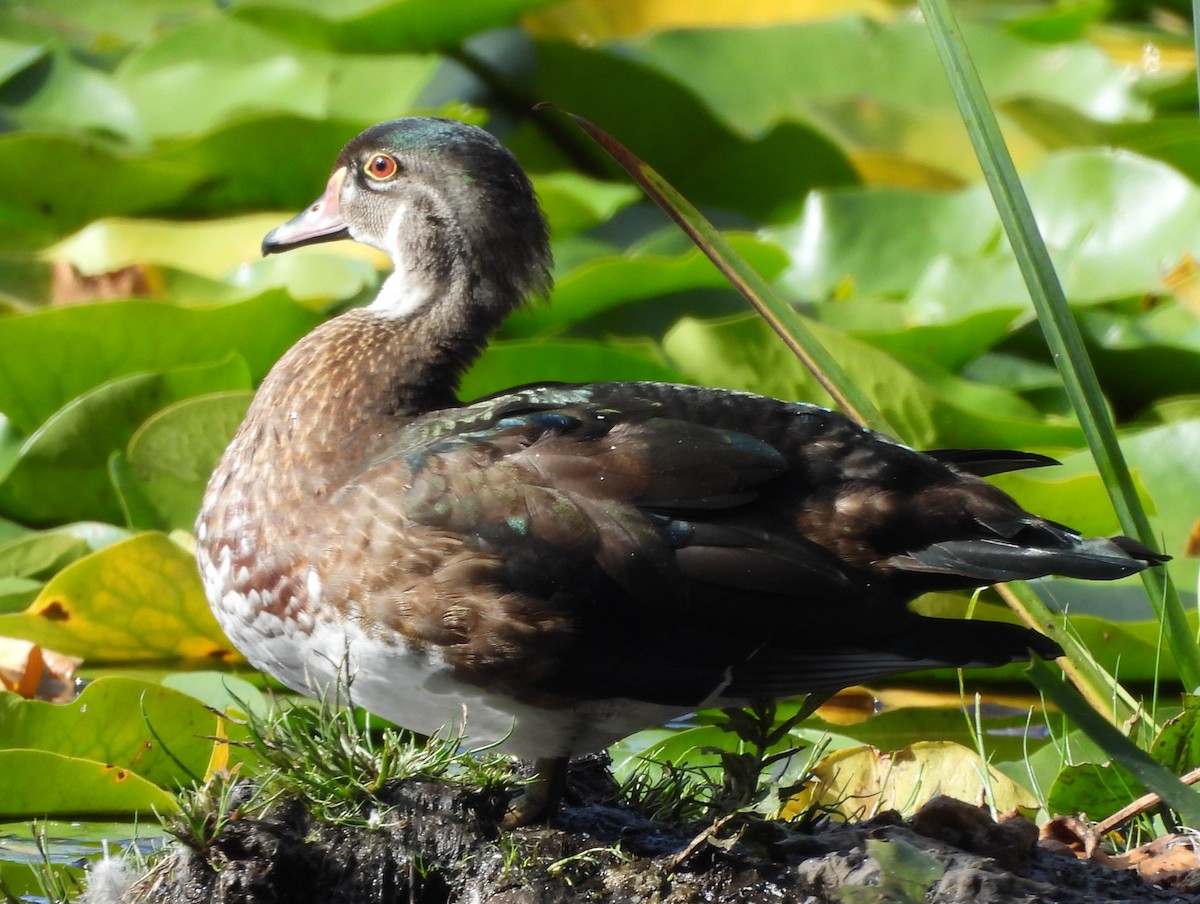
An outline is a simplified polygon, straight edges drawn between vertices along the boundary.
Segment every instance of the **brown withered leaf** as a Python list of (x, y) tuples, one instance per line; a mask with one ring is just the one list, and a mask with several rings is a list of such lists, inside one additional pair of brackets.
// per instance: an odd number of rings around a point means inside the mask
[(1200, 845), (1200, 838), (1192, 834), (1173, 834), (1159, 837), (1146, 844), (1122, 854), (1113, 856), (1103, 855), (1095, 859), (1115, 868), (1134, 869), (1146, 880), (1157, 885), (1170, 887), (1180, 891), (1195, 892), (1200, 891), (1200, 859), (1196, 850)]
[(1175, 834), (1162, 836), (1141, 846), (1120, 854), (1109, 854), (1100, 847), (1103, 837), (1095, 825), (1079, 817), (1055, 817), (1041, 827), (1039, 846), (1063, 855), (1070, 855), (1114, 869), (1133, 869), (1151, 883), (1185, 893), (1200, 893), (1200, 837), (1193, 834)]
[(1039, 834), (1039, 845), (1059, 853), (1074, 855), (1081, 859), (1092, 859), (1099, 847), (1102, 837), (1093, 824), (1078, 816), (1057, 816), (1042, 825)]
[(104, 273), (85, 275), (73, 264), (64, 260), (56, 260), (53, 267), (50, 300), (52, 304), (61, 305), (77, 304), (97, 300), (142, 297), (156, 297), (162, 293), (162, 275), (155, 268), (139, 264), (132, 265)]
[(45, 649), (38, 645), (24, 640), (0, 637), (0, 681), (7, 690), (15, 692), (28, 699), (36, 699), (54, 702), (66, 702), (75, 697), (74, 673), (83, 660)]

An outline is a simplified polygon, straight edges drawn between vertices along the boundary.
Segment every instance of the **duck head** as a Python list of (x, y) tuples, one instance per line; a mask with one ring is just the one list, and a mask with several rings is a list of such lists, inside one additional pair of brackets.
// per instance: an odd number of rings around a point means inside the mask
[[(513, 155), (485, 130), (454, 120), (435, 118), (405, 118), (374, 125), (351, 140), (339, 154), (323, 194), (310, 207), (269, 233), (261, 243), (264, 256), (305, 245), (348, 238), (379, 249), (391, 258), (394, 270), (370, 308), (383, 317), (407, 317), (436, 299), (470, 299), (474, 309), (472, 316), (493, 326), (529, 295), (544, 295), (550, 287), (548, 231), (531, 185)], [(495, 318), (480, 316), (488, 308), (494, 309)]]

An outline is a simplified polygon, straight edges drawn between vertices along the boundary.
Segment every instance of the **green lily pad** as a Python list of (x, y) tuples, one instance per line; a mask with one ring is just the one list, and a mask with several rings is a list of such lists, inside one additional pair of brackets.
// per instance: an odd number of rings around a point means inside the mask
[[(801, 217), (792, 225), (768, 232), (787, 249), (793, 261), (783, 283), (801, 298), (816, 299), (845, 295), (848, 284), (854, 296), (911, 296), (910, 312), (916, 322), (946, 322), (975, 310), (1029, 304), (1013, 258), (1004, 246), (994, 206), (982, 186), (951, 194), (897, 190), (844, 190), (811, 196)], [(1162, 291), (1162, 264), (1178, 261), (1187, 253), (1200, 257), (1200, 189), (1167, 165), (1126, 153), (1089, 149), (1054, 154), (1025, 178), (1025, 187), (1068, 297), (1075, 303), (1104, 301)]]
[(0, 818), (61, 817), (90, 817), (173, 812), (177, 806), (173, 796), (127, 768), (41, 750), (11, 749), (0, 751)]
[(1154, 741), (1151, 751), (1153, 758), (1178, 775), (1182, 775), (1193, 769), (1200, 759), (1200, 697), (1188, 694), (1184, 696), (1183, 711), (1168, 721)]
[[(288, 114), (314, 120), (337, 118), (370, 122), (391, 118), (410, 108), (440, 63), (434, 56), (343, 56), (323, 50), (318, 42), (305, 47), (233, 16), (199, 20), (165, 33), (160, 39), (137, 49), (124, 60), (115, 78), (136, 106), (150, 135), (156, 138), (197, 136), (248, 114)], [(187, 105), (177, 102), (182, 95), (191, 99)]]
[(208, 479), (242, 419), (252, 397), (251, 392), (226, 392), (187, 399), (164, 408), (148, 418), (128, 442), (128, 462), (146, 498), (162, 523), (171, 528), (191, 530)]
[(99, 274), (135, 265), (155, 264), (182, 269), (191, 268), (192, 272), (216, 280), (227, 278), (238, 266), (259, 259), (261, 238), (282, 221), (281, 215), (270, 213), (191, 221), (161, 220), (146, 218), (106, 218), (89, 223), (85, 228), (57, 243), (45, 253), (54, 260), (66, 260), (86, 274)]
[[(925, 23), (904, 20), (887, 25), (863, 18), (850, 17), (821, 22), (781, 24), (766, 28), (672, 30), (629, 43), (625, 52), (691, 88), (744, 135), (759, 135), (783, 119), (815, 119), (813, 109), (840, 99), (858, 99), (864, 116), (879, 115), (879, 106), (952, 108), (954, 103), (945, 74), (930, 44)], [(1040, 97), (1108, 117), (1145, 115), (1146, 106), (1134, 91), (1125, 70), (1096, 46), (1085, 43), (1045, 45), (1026, 40), (1000, 24), (966, 21), (962, 27), (974, 61), (994, 104), (1016, 97)], [(829, 65), (830, 60), (854, 60), (854, 65)]]
[(530, 382), (563, 382), (570, 383), (612, 380), (686, 382), (679, 373), (663, 362), (656, 346), (647, 342), (601, 342), (578, 340), (544, 341), (538, 340), (494, 342), (481, 359), (464, 377), (459, 392), (461, 399), (473, 399)]
[(28, 534), (0, 545), (0, 577), (47, 577), (67, 564), (90, 551), (88, 544), (83, 540), (67, 532), (47, 531)]
[[(633, 253), (597, 257), (561, 277), (557, 282), (549, 305), (538, 305), (517, 313), (505, 324), (504, 335), (515, 337), (556, 334), (576, 323), (631, 303), (679, 292), (701, 288), (728, 288), (728, 282), (702, 252), (694, 248), (681, 254), (669, 256)], [(769, 279), (779, 274), (786, 264), (786, 258), (776, 246), (749, 235), (731, 235), (730, 242), (760, 274)]]
[(552, 236), (556, 241), (606, 222), (620, 210), (639, 199), (641, 193), (632, 185), (608, 183), (571, 172), (555, 172), (532, 176), (538, 199), (550, 225)]
[[(27, 249), (42, 246), (55, 238), (74, 231), (98, 217), (153, 212), (180, 201), (206, 178), (203, 170), (191, 165), (137, 158), (111, 148), (108, 143), (90, 137), (12, 132), (0, 136), (0, 198), (4, 199), (2, 207), (14, 211), (6, 215), (0, 209), (0, 223), (5, 219), (22, 223), (21, 228), (2, 231), (0, 249)], [(29, 178), (29, 173), (39, 171), (47, 159), (56, 161), (56, 178)]]
[[(99, 69), (81, 62), (66, 47), (56, 49), (36, 64), (43, 72), (22, 74), (16, 81), (36, 82), (36, 89), (29, 85), (30, 96), (17, 108), (15, 118), (21, 128), (31, 131), (86, 133), (90, 132), (117, 135), (134, 142), (142, 140), (142, 123), (130, 99), (108, 74)], [(17, 85), (11, 84), (6, 89), (19, 89)]]
[(1050, 99), (1027, 97), (1010, 99), (1004, 106), (1005, 112), (1049, 148), (1062, 148), (1080, 145), (1091, 145), (1121, 148), (1161, 161), (1185, 174), (1194, 181), (1200, 176), (1200, 126), (1194, 117), (1163, 118), (1150, 121), (1118, 122), (1104, 121)]
[(1117, 811), (1144, 792), (1142, 785), (1125, 769), (1116, 763), (1082, 763), (1063, 767), (1050, 787), (1047, 798), (1047, 808), (1052, 815), (1083, 815), (1087, 820), (1099, 821)]
[[(905, 443), (924, 448), (938, 447), (1025, 448), (1077, 446), (1083, 441), (1077, 425), (1034, 419), (1016, 414), (1023, 406), (1014, 398), (1001, 407), (994, 402), (984, 411), (970, 406), (974, 388), (961, 385), (947, 373), (939, 376), (940, 393), (901, 363), (869, 345), (819, 323), (811, 323), (812, 330), (843, 365), (852, 380), (877, 404)], [(778, 398), (828, 405), (831, 401), (809, 373), (760, 318), (749, 315), (713, 321), (683, 319), (665, 336), (664, 351), (693, 382), (755, 392)], [(989, 398), (1002, 391), (992, 387)], [(932, 364), (921, 369), (931, 373)]]
[(391, 53), (413, 49), (429, 50), (453, 46), (476, 32), (511, 24), (521, 15), (550, 4), (554, 0), (475, 0), (471, 3), (448, 7), (437, 0), (353, 0), (336, 4), (323, 3), (318, 0), (238, 0), (230, 6), (234, 16), (291, 36), (319, 34), (338, 47), (364, 53)]
[(91, 390), (53, 414), (22, 446), (17, 461), (0, 484), (0, 509), (11, 516), (32, 524), (88, 519), (120, 521), (123, 514), (110, 484), (106, 464), (111, 453), (124, 447), (144, 420), (167, 404), (198, 394), (249, 387), (249, 375), (243, 361), (233, 359), (215, 366), (120, 377)]
[(1200, 321), (1193, 310), (1183, 304), (1167, 301), (1142, 315), (1108, 310), (1090, 310), (1084, 313), (1081, 324), (1092, 361), (1112, 403), (1120, 411), (1136, 414), (1164, 397), (1200, 395)]
[(321, 318), (276, 290), (236, 303), (211, 307), (183, 308), (152, 301), (120, 301), (53, 309), (0, 318), (0, 409), (16, 429), (28, 435), (71, 400), (114, 378), (146, 372), (170, 370), (228, 360), (233, 354), (241, 357), (249, 367), (250, 380), (258, 382), (284, 350), (317, 324)]
[(0, 85), (46, 56), (49, 51), (48, 46), (43, 43), (12, 40), (8, 37), (0, 37)]
[(162, 680), (162, 685), (193, 697), (209, 708), (228, 713), (266, 715), (272, 704), (268, 697), (259, 688), (242, 678), (227, 672), (199, 671), (169, 673)]
[(0, 693), (0, 750), (36, 749), (124, 768), (163, 788), (184, 787), (203, 777), (211, 757), (218, 716), (202, 702), (178, 690), (133, 678), (110, 676), (94, 680), (73, 702), (61, 704), (25, 699), (12, 692)]
[(0, 577), (0, 614), (18, 612), (28, 607), (36, 597), (43, 585), (43, 581), (17, 577)]
[(206, 0), (139, 0), (135, 4), (124, 0), (89, 0), (85, 5), (71, 0), (38, 0), (39, 20), (66, 33), (78, 47), (94, 50), (102, 48), (110, 51), (153, 38), (157, 34), (193, 19), (216, 14), (219, 10)]
[[(531, 91), (536, 96), (597, 123), (614, 124), (614, 136), (639, 154), (694, 203), (741, 212), (756, 219), (776, 221), (794, 216), (806, 192), (816, 185), (842, 185), (857, 182), (857, 176), (844, 155), (823, 132), (804, 124), (784, 121), (764, 135), (751, 138), (736, 133), (713, 115), (700, 98), (678, 82), (644, 64), (606, 50), (544, 40), (537, 44), (538, 65)], [(526, 128), (508, 142), (524, 156), (534, 159), (560, 154), (559, 146), (548, 145), (543, 135)], [(688, 135), (687, 141), (676, 141), (678, 135)]]

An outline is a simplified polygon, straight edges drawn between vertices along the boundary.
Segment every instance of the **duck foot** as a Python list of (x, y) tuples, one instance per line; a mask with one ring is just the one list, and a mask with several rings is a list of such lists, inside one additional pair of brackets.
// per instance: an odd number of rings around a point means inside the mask
[(499, 825), (502, 830), (509, 830), (525, 826), (544, 819), (559, 802), (565, 788), (569, 757), (539, 758), (534, 761), (534, 777), (510, 801)]

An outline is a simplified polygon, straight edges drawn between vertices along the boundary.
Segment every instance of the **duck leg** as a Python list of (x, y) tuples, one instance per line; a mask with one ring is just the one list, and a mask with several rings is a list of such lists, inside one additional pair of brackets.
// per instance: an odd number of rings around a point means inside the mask
[(534, 778), (512, 798), (500, 823), (502, 829), (509, 830), (525, 826), (547, 817), (562, 797), (566, 784), (568, 757), (539, 758), (534, 761)]

